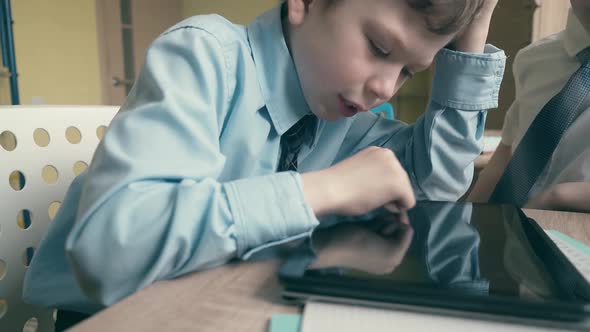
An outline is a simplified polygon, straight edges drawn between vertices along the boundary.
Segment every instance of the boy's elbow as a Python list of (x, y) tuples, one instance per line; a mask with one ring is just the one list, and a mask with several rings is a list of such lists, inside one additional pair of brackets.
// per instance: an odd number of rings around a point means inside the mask
[(141, 260), (133, 250), (126, 244), (119, 241), (106, 231), (102, 231), (89, 224), (81, 230), (70, 233), (66, 243), (66, 254), (73, 272), (81, 290), (92, 300), (100, 305), (109, 306), (119, 301), (139, 289), (139, 285), (146, 281), (140, 278), (146, 273), (139, 273), (140, 268), (139, 264)]
[(131, 293), (133, 290), (126, 289), (124, 283), (120, 281), (121, 276), (117, 271), (116, 266), (117, 264), (115, 259), (105, 259), (97, 248), (88, 245), (79, 241), (73, 241), (72, 245), (66, 248), (66, 253), (80, 288), (91, 300), (101, 305), (108, 306), (112, 305)]

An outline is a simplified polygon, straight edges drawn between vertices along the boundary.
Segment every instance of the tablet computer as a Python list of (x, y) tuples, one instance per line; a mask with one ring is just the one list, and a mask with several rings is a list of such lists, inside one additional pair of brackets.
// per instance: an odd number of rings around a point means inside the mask
[(561, 252), (534, 220), (527, 218), (519, 208), (507, 205), (437, 202), (420, 202), (408, 213), (409, 221), (399, 220), (396, 214), (380, 209), (363, 218), (338, 220), (330, 226), (319, 228), (283, 262), (278, 274), (285, 298), (297, 301), (316, 300), (377, 306), (432, 313), (463, 316), (585, 330), (589, 328), (590, 306), (590, 285)]

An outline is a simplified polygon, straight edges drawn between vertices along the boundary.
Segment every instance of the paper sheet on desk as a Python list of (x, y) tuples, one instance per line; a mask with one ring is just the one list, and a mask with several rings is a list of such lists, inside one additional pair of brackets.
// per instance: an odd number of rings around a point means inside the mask
[(557, 330), (537, 327), (479, 320), (425, 314), (387, 309), (383, 309), (359, 306), (314, 302), (310, 302), (305, 305), (301, 332), (335, 331), (339, 332), (358, 331), (386, 332), (397, 331), (429, 332), (433, 331), (440, 332), (495, 332), (499, 331), (526, 332), (538, 331), (543, 332), (553, 332)]

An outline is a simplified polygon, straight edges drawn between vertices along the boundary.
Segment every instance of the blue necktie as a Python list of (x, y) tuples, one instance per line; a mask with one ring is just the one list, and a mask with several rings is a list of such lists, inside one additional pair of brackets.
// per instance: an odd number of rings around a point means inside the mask
[(296, 171), (298, 166), (298, 155), (301, 148), (304, 143), (309, 144), (313, 141), (316, 127), (317, 117), (312, 114), (307, 114), (297, 122), (281, 136), (280, 144), (281, 148), (281, 155), (279, 159), (279, 164), (277, 170), (278, 172), (287, 171)]
[(490, 198), (490, 202), (497, 203), (507, 203), (522, 206), (527, 202), (530, 191), (550, 159), (562, 136), (569, 127), (590, 105), (590, 47), (580, 52), (577, 56), (582, 65), (570, 78), (561, 91), (550, 100), (542, 109), (533, 121), (522, 139)]

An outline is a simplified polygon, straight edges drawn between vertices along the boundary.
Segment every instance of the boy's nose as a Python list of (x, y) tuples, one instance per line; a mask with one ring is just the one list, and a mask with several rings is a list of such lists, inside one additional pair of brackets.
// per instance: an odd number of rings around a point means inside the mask
[[(395, 91), (397, 79), (398, 79), (399, 73), (395, 75), (380, 74), (373, 77), (368, 80), (367, 85), (367, 89), (369, 93), (369, 97), (377, 99), (373, 104), (378, 104), (391, 99)], [(374, 100), (369, 100), (372, 102)]]

